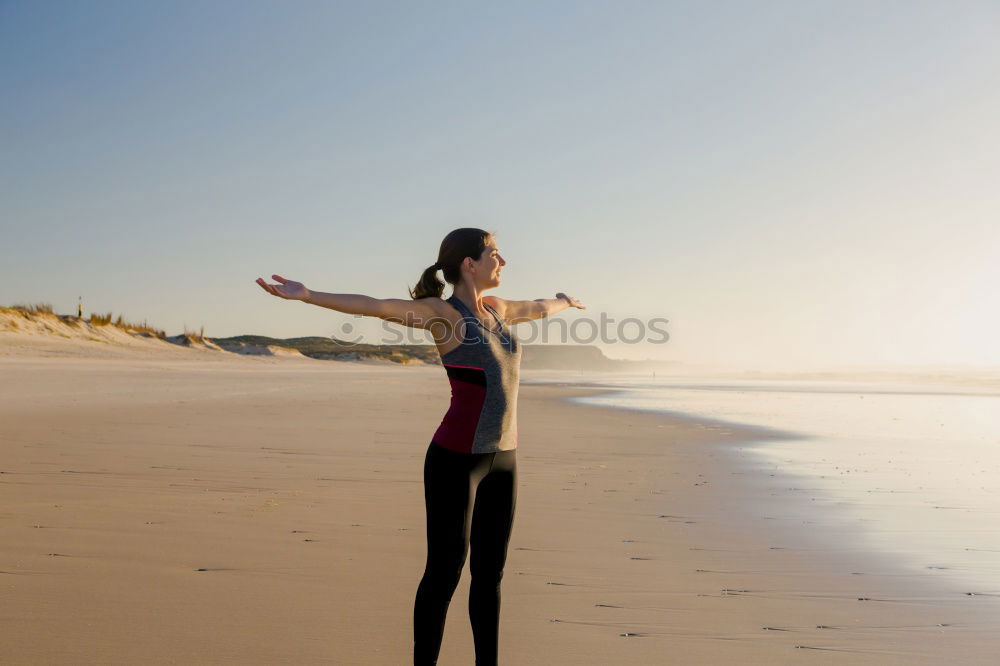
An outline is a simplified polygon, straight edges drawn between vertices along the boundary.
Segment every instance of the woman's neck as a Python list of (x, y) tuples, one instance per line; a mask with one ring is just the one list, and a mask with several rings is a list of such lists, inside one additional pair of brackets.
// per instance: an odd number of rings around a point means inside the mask
[(475, 287), (466, 283), (462, 283), (454, 288), (454, 295), (456, 296), (471, 309), (475, 312), (482, 313), (486, 312), (482, 305), (482, 294), (477, 291)]

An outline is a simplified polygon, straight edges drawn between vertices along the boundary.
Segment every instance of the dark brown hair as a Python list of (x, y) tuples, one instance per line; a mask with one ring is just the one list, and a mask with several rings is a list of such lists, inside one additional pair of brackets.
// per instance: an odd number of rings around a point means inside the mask
[(437, 278), (437, 270), (443, 271), (445, 280), (455, 286), (461, 279), (461, 264), (467, 256), (478, 261), (486, 247), (486, 242), (492, 238), (493, 233), (477, 228), (458, 228), (447, 234), (441, 244), (437, 263), (427, 268), (414, 288), (409, 290), (412, 299), (419, 299), (432, 296), (439, 297), (443, 295), (445, 284)]

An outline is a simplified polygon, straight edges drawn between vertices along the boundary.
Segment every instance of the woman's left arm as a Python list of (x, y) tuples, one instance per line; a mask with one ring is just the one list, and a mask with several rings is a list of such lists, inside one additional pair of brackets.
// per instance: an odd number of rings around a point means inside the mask
[(587, 309), (577, 299), (560, 292), (553, 299), (540, 299), (525, 301), (506, 300), (495, 296), (484, 296), (482, 300), (495, 309), (507, 323), (513, 324), (550, 316), (570, 307), (575, 307), (581, 309)]

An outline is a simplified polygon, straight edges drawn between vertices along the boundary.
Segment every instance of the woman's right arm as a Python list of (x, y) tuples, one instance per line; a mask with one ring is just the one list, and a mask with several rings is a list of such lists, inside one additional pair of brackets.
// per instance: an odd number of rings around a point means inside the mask
[(339, 294), (314, 291), (307, 288), (301, 283), (289, 280), (277, 275), (271, 276), (281, 284), (270, 285), (258, 277), (256, 282), (264, 289), (273, 295), (290, 300), (296, 300), (345, 313), (377, 317), (415, 328), (427, 329), (435, 322), (441, 322), (443, 318), (435, 307), (435, 299), (429, 298), (415, 300), (399, 299), (380, 299), (358, 294)]

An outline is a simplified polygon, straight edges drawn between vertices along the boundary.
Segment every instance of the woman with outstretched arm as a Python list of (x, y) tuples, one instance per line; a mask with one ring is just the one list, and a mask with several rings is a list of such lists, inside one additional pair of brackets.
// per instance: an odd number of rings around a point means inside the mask
[[(491, 233), (475, 228), (460, 228), (449, 233), (441, 244), (437, 262), (426, 269), (408, 299), (378, 299), (363, 295), (315, 292), (296, 282), (274, 274), (275, 285), (258, 278), (257, 283), (267, 292), (285, 299), (301, 301), (346, 313), (373, 316), (431, 332), (451, 386), (451, 404), (426, 451), (423, 469), (427, 536), (427, 560), (414, 602), (414, 664), (436, 664), (447, 612), (471, 546), (469, 612), (473, 630), (477, 666), (497, 664), (501, 582), (516, 505), (516, 451), (518, 444), (516, 413), (521, 347), (508, 325), (549, 316), (569, 307), (585, 309), (578, 300), (559, 292), (555, 298), (516, 302), (482, 294), (500, 285), (502, 268), (506, 265)], [(452, 297), (442, 299), (445, 284), (436, 277), (439, 270), (453, 289)]]

